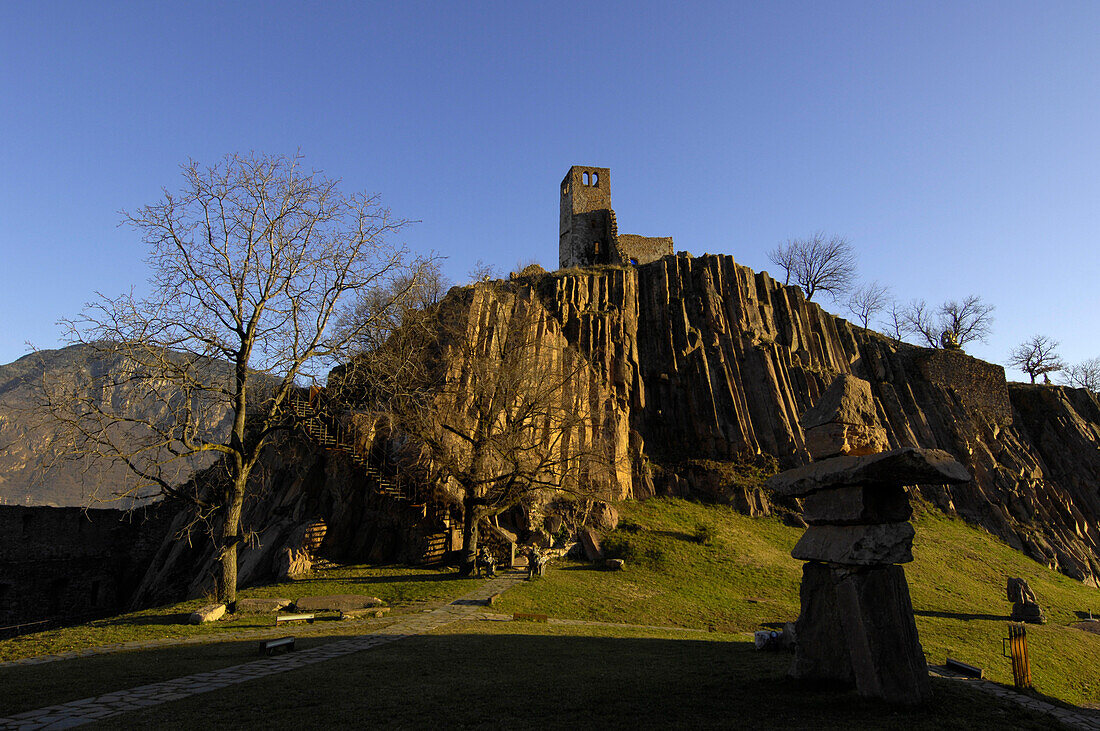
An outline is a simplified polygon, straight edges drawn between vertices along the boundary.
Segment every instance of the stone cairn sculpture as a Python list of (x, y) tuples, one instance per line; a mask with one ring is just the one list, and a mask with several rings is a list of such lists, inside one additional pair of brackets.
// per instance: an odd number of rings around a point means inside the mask
[(910, 596), (902, 564), (912, 561), (912, 512), (905, 486), (922, 483), (943, 484), (970, 481), (969, 473), (945, 451), (911, 448), (882, 451), (889, 444), (878, 420), (869, 383), (843, 374), (830, 386), (819, 401), (801, 420), (814, 463), (778, 474), (766, 483), (777, 495), (804, 498), (803, 516), (809, 527), (791, 553), (794, 558), (805, 561), (800, 593), (801, 613), (796, 625), (795, 657), (790, 672), (793, 677), (853, 683), (860, 695), (906, 704), (921, 703), (929, 698), (927, 667), (917, 633)]
[(1013, 603), (1011, 618), (1013, 621), (1040, 624), (1044, 623), (1044, 615), (1035, 595), (1026, 580), (1022, 578), (1008, 578), (1006, 592), (1009, 601)]

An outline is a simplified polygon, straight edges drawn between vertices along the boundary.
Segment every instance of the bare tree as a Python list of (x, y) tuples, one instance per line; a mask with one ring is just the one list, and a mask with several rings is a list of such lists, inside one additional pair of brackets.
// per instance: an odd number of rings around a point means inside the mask
[(463, 572), (473, 571), (481, 523), (531, 497), (550, 491), (588, 497), (607, 484), (614, 467), (602, 408), (596, 407), (585, 397), (590, 365), (579, 352), (569, 347), (554, 319), (528, 290), (483, 282), (471, 288), (463, 301), (448, 301), (449, 310), (437, 315), (438, 348), (435, 362), (428, 356), (427, 384), (416, 397), (405, 399), (397, 409), (399, 425), (419, 451), (419, 462), (428, 464), (429, 478), (461, 505), (463, 514)]
[[(129, 364), (120, 378), (145, 399), (162, 403), (169, 419), (135, 419), (107, 399), (84, 398), (66, 402), (60, 390), (48, 395), (52, 414), (68, 423), (78, 453), (125, 463), (136, 478), (126, 490), (152, 488), (191, 502), (196, 520), (208, 528), (220, 566), (215, 578), (218, 599), (235, 608), (241, 512), (262, 447), (279, 431), (292, 426), (287, 407), (297, 388), (347, 356), (372, 328), (378, 328), (416, 287), (425, 264), (388, 240), (408, 222), (393, 218), (374, 195), (340, 192), (337, 181), (303, 168), (300, 156), (230, 155), (208, 168), (192, 161), (182, 167), (184, 182), (179, 192), (164, 191), (164, 199), (123, 216), (149, 247), (150, 280), (147, 295), (100, 296), (69, 322), (71, 340), (123, 358)], [(199, 455), (216, 455), (223, 476), (203, 490), (178, 488), (168, 476), (178, 462)], [(364, 318), (341, 317), (357, 295), (376, 289), (386, 293)], [(204, 424), (215, 409), (229, 410), (232, 425), (218, 437), (212, 437)], [(101, 394), (118, 385), (116, 380), (98, 384)]]
[(925, 300), (912, 300), (901, 312), (901, 331), (922, 338), (928, 347), (934, 348), (939, 347), (942, 329), (933, 315)]
[(978, 295), (971, 295), (960, 301), (950, 300), (941, 306), (939, 312), (942, 331), (953, 335), (960, 347), (970, 342), (985, 341), (992, 329), (994, 306), (984, 303)]
[(1034, 385), (1037, 376), (1052, 372), (1063, 370), (1066, 366), (1056, 351), (1059, 343), (1044, 335), (1037, 334), (1015, 348), (1010, 355), (1008, 365), (1019, 369), (1030, 376), (1031, 381)]
[(771, 261), (784, 270), (784, 285), (788, 287), (791, 283), (791, 277), (798, 271), (798, 264), (801, 254), (801, 241), (790, 238), (786, 243), (778, 245), (767, 253), (770, 262)]
[(857, 317), (865, 329), (869, 327), (870, 320), (887, 307), (891, 300), (889, 287), (874, 281), (860, 287), (853, 292), (848, 299), (847, 306), (850, 312)]
[(905, 309), (895, 300), (891, 300), (890, 307), (887, 317), (881, 324), (885, 333), (897, 344), (900, 344), (909, 331), (906, 321), (905, 314)]
[(919, 337), (930, 347), (960, 347), (972, 341), (984, 341), (991, 331), (994, 307), (983, 302), (979, 296), (971, 295), (961, 301), (951, 300), (944, 303), (934, 313), (924, 300), (912, 300), (900, 313), (906, 333)]
[(1100, 393), (1100, 357), (1083, 361), (1065, 368), (1065, 376), (1068, 385), (1089, 390), (1095, 393)]
[(856, 275), (856, 255), (849, 242), (841, 236), (827, 236), (822, 232), (817, 232), (807, 239), (790, 239), (784, 244), (778, 245), (768, 253), (769, 259), (785, 270), (785, 285), (789, 285), (792, 279), (802, 288), (808, 301), (819, 291), (829, 293), (835, 300), (850, 289)]

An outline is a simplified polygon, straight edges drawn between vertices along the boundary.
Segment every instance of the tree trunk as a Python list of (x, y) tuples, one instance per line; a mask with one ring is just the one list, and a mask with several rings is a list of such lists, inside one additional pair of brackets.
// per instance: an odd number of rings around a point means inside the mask
[(239, 476), (235, 481), (227, 501), (225, 518), (222, 528), (222, 550), (220, 554), (220, 570), (217, 582), (217, 600), (226, 605), (228, 613), (234, 613), (236, 608), (237, 568), (237, 551), (240, 540), (239, 531), (247, 476)]
[(463, 500), (463, 535), (462, 562), (460, 568), (460, 575), (469, 576), (473, 574), (476, 568), (476, 561), (478, 546), (478, 523), (479, 517), (475, 505), (475, 500), (473, 496), (468, 494)]

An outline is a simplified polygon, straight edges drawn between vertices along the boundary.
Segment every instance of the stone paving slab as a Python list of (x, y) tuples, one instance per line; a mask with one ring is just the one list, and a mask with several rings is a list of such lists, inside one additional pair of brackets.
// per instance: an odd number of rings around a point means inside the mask
[[(214, 671), (199, 673), (15, 714), (0, 719), (0, 729), (39, 729), (70, 728), (124, 713), (128, 711), (198, 694), (357, 652), (428, 632), (478, 612), (490, 596), (503, 592), (523, 580), (524, 572), (512, 571), (487, 581), (480, 587), (447, 605), (420, 613), (395, 617), (393, 623), (374, 632), (279, 656), (262, 659)], [(47, 656), (56, 659), (76, 657), (79, 653), (66, 653), (59, 656)], [(167, 644), (168, 643), (138, 643), (138, 647)], [(9, 664), (38, 664), (29, 662), (17, 661)], [(228, 638), (223, 635), (215, 638), (220, 641)]]
[(970, 687), (1053, 717), (1068, 727), (1090, 731), (1100, 731), (1100, 713), (1083, 708), (1065, 708), (1024, 694), (1012, 689), (988, 680), (974, 678), (955, 673), (943, 666), (929, 666), (929, 674), (933, 676), (966, 683)]

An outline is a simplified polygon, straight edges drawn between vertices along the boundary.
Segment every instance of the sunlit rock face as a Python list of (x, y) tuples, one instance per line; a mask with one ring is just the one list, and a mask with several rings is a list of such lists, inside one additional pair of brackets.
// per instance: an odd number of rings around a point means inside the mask
[[(1080, 580), (1095, 583), (1100, 575), (1100, 403), (1085, 390), (1005, 383), (1004, 369), (957, 352), (912, 347), (856, 326), (805, 300), (797, 287), (784, 287), (769, 276), (736, 264), (731, 256), (677, 256), (638, 267), (602, 267), (551, 274), (532, 284), (572, 345), (589, 355), (617, 410), (628, 422), (636, 462), (624, 495), (640, 498), (674, 484), (681, 492), (706, 479), (667, 479), (686, 458), (724, 461), (767, 452), (787, 468), (808, 462), (812, 446), (798, 417), (815, 405), (838, 374), (850, 374), (869, 382), (871, 402), (885, 435), (847, 433), (848, 453), (858, 453), (860, 443), (873, 442), (874, 449), (912, 447), (942, 449), (961, 462), (975, 479), (962, 485), (921, 485), (916, 490), (941, 509), (977, 523), (1039, 561)], [(659, 479), (654, 464), (669, 467)], [(750, 504), (742, 495), (733, 504)], [(826, 433), (818, 441), (838, 438)]]
[[(734, 480), (732, 466), (772, 454), (782, 469), (808, 464), (813, 452), (847, 454), (910, 447), (944, 450), (974, 477), (964, 484), (923, 484), (913, 488), (941, 509), (982, 526), (1039, 561), (1083, 581), (1095, 582), (1100, 573), (1100, 405), (1084, 391), (1055, 387), (1006, 385), (1003, 368), (958, 353), (909, 346), (856, 326), (805, 300), (798, 287), (787, 287), (724, 256), (675, 255), (642, 266), (599, 266), (518, 277), (508, 282), (453, 289), (444, 304), (464, 313), (466, 338), (482, 338), (514, 321), (521, 308), (537, 315), (525, 318), (546, 354), (572, 349), (587, 358), (562, 404), (594, 415), (611, 444), (608, 468), (598, 476), (600, 491), (609, 499), (636, 499), (658, 494), (694, 495), (728, 502), (755, 516), (773, 508), (763, 489)], [(242, 582), (270, 574), (300, 524), (321, 519), (328, 525), (324, 549), (349, 558), (409, 556), (443, 524), (426, 512), (411, 517), (368, 491), (353, 462), (302, 441), (269, 454), (263, 472), (269, 482), (247, 510), (245, 529), (256, 531), (259, 553), (242, 555)], [(799, 422), (842, 373), (868, 382), (859, 410), (843, 415), (810, 440), (806, 432), (823, 425)], [(355, 429), (368, 448), (376, 436), (368, 418)], [(545, 517), (533, 510), (524, 517), (534, 526)], [(195, 566), (207, 558), (174, 559)], [(867, 425), (870, 409), (878, 426)]]

